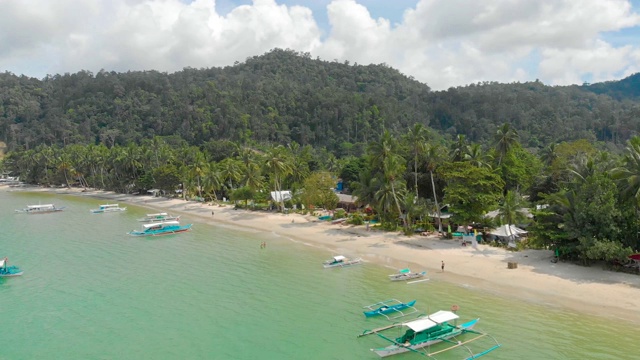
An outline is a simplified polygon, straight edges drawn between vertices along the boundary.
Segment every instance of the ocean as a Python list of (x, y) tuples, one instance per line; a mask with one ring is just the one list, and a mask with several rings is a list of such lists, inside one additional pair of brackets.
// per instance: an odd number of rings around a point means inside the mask
[[(93, 215), (89, 210), (107, 201), (88, 197), (58, 195), (42, 192), (0, 191), (0, 255), (25, 271), (22, 277), (0, 278), (0, 359), (378, 359), (369, 349), (388, 345), (376, 335), (356, 338), (364, 330), (390, 324), (385, 318), (364, 318), (363, 306), (387, 299), (417, 300), (416, 307), (423, 313), (447, 310), (455, 303), (462, 321), (480, 318), (478, 329), (487, 331), (503, 345), (484, 359), (635, 359), (640, 352), (637, 325), (605, 318), (606, 308), (599, 314), (578, 313), (547, 305), (500, 297), (469, 286), (433, 280), (413, 284), (390, 282), (387, 277), (394, 270), (370, 263), (347, 268), (323, 269), (321, 262), (336, 254), (269, 232), (250, 231), (183, 214), (181, 223), (194, 223), (192, 232), (148, 239), (131, 237), (126, 233), (142, 225), (136, 220), (152, 210), (129, 205), (126, 212)], [(32, 215), (16, 213), (15, 209), (38, 203), (65, 206), (65, 211), (51, 214)], [(470, 355), (462, 347), (436, 356), (437, 359), (461, 359)], [(485, 338), (470, 344), (473, 352), (493, 344)], [(419, 359), (419, 354), (407, 353), (391, 359)]]

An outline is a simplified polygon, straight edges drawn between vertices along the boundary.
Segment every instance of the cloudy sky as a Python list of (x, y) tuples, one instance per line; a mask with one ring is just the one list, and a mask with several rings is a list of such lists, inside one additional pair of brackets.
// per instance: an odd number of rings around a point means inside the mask
[(157, 70), (171, 72), (187, 67), (197, 68), (229, 65), (274, 48), (288, 48), (310, 53), (325, 60), (366, 64), (385, 63), (437, 90), (483, 81), (522, 82), (539, 79), (549, 86), (620, 79), (640, 71), (640, 0), (202, 0), (0, 0), (0, 70), (41, 78), (47, 75), (83, 70), (98, 71)]

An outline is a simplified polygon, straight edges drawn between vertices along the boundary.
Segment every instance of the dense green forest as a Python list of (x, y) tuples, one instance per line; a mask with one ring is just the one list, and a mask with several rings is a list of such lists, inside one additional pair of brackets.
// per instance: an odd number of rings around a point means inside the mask
[(291, 142), (326, 149), (338, 156), (362, 155), (368, 142), (379, 139), (385, 129), (398, 136), (418, 122), (449, 138), (462, 134), (472, 142), (486, 143), (497, 126), (507, 123), (519, 131), (524, 148), (538, 149), (552, 143), (582, 139), (600, 141), (618, 146), (640, 131), (640, 109), (635, 94), (640, 94), (640, 80), (637, 75), (621, 81), (583, 86), (550, 87), (538, 82), (506, 84), (484, 83), (434, 92), (427, 86), (385, 65), (362, 65), (323, 61), (292, 51), (278, 49), (225, 68), (188, 69), (170, 74), (153, 71), (119, 73), (102, 71), (49, 76), (41, 80), (7, 73), (0, 74), (0, 140), (6, 143), (9, 150), (22, 148), (29, 149), (40, 144), (54, 145), (83, 144), (125, 145), (159, 136), (177, 135), (192, 145), (199, 146), (211, 140), (229, 140), (247, 145), (257, 143), (285, 144)]
[[(453, 215), (452, 224), (490, 226), (502, 223), (527, 225), (531, 235), (525, 246), (557, 249), (560, 257), (588, 264), (599, 259), (617, 266), (623, 264), (629, 254), (640, 250), (640, 146), (634, 76), (620, 82), (551, 88), (539, 82), (519, 84), (484, 83), (436, 92), (384, 65), (364, 66), (322, 61), (287, 50), (277, 50), (222, 69), (188, 69), (172, 74), (143, 72), (54, 75), (41, 80), (7, 74), (0, 75), (0, 137), (9, 152), (0, 163), (0, 169), (31, 184), (81, 186), (133, 193), (157, 189), (174, 196), (179, 189), (183, 197), (214, 200), (226, 197), (249, 209), (269, 202), (269, 191), (292, 190), (293, 200), (277, 204), (281, 211), (295, 204), (306, 209), (335, 207), (339, 199), (332, 189), (341, 178), (348, 192), (357, 196), (358, 202), (372, 211), (351, 218), (356, 223), (365, 216), (378, 218), (382, 228), (413, 234), (416, 229), (443, 226), (433, 218), (445, 204)], [(485, 217), (492, 210), (499, 210), (495, 219)], [(526, 218), (524, 209), (531, 209), (534, 219)]]

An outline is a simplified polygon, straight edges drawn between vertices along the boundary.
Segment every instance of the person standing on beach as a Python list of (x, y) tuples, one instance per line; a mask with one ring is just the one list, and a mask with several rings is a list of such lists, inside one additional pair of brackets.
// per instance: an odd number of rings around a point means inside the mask
[(443, 273), (444, 271), (445, 265), (444, 261), (441, 261), (441, 269)]

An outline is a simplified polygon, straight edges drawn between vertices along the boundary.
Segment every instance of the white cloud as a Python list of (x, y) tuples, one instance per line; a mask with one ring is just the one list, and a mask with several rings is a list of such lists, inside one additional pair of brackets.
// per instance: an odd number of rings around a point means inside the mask
[(326, 8), (330, 28), (324, 31), (324, 39), (309, 7), (282, 5), (273, 0), (254, 0), (251, 4), (232, 7), (231, 11), (222, 15), (217, 12), (215, 0), (98, 0), (80, 1), (1, 0), (3, 5), (0, 14), (0, 69), (40, 77), (46, 74), (102, 69), (120, 71), (151, 69), (173, 71), (186, 67), (226, 66), (277, 47), (309, 52), (324, 59), (355, 62), (362, 64), (385, 63), (437, 89), (483, 81), (528, 81), (538, 78), (549, 84), (581, 83), (587, 74), (593, 81), (608, 80), (638, 71), (640, 49), (632, 45), (614, 45), (606, 42), (603, 34), (637, 27), (640, 19), (627, 0), (419, 0), (415, 6), (406, 10), (401, 20), (392, 25), (389, 19), (372, 17), (367, 8), (354, 0), (332, 0)]

